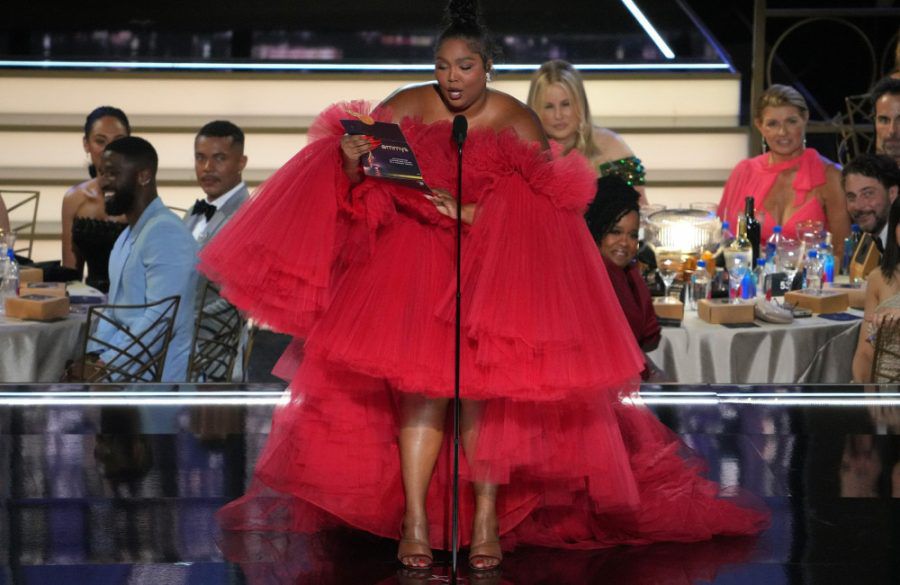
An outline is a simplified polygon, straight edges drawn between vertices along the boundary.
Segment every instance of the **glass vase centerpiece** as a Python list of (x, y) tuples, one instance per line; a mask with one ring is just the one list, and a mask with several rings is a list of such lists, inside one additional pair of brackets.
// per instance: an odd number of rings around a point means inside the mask
[(648, 222), (651, 227), (649, 231), (649, 242), (655, 252), (657, 269), (665, 287), (664, 302), (669, 302), (669, 289), (678, 277), (687, 278), (698, 260), (704, 251), (714, 251), (718, 247), (721, 236), (721, 225), (717, 217), (707, 209), (665, 209), (649, 215)]

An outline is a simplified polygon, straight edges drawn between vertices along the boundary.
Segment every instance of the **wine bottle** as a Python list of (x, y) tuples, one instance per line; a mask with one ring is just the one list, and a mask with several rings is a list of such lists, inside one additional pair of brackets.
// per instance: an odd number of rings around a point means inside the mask
[(761, 229), (761, 224), (755, 217), (755, 212), (754, 208), (755, 202), (754, 197), (749, 196), (745, 198), (745, 214), (747, 226), (747, 238), (751, 243), (753, 254), (753, 266), (757, 265), (758, 258), (760, 257)]

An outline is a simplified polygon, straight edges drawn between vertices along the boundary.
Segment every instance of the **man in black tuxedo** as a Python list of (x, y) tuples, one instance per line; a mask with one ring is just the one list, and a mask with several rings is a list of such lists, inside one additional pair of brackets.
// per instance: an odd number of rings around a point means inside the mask
[(244, 153), (244, 134), (239, 127), (229, 121), (213, 121), (202, 127), (195, 138), (194, 153), (195, 170), (198, 182), (205, 195), (205, 199), (198, 199), (184, 217), (184, 221), (201, 248), (211, 239), (249, 197), (248, 189), (242, 178), (242, 173), (247, 163), (247, 157)]

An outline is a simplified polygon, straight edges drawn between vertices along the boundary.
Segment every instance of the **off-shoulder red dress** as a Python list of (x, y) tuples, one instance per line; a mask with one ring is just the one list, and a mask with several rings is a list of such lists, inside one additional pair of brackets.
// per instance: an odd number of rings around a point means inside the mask
[[(472, 522), (472, 479), (499, 483), (498, 512), (503, 543), (589, 548), (667, 540), (694, 541), (720, 534), (754, 534), (767, 524), (767, 514), (720, 497), (720, 486), (701, 478), (697, 462), (684, 456), (682, 444), (644, 408), (623, 404), (620, 399), (635, 392), (644, 362), (581, 214), (595, 191), (595, 175), (581, 155), (554, 158), (508, 131), (472, 128), (464, 148), (463, 201), (476, 204), (475, 220), (463, 235), (461, 396), (486, 402), (475, 459), (462, 462), (461, 539), (467, 543)], [(314, 531), (341, 523), (396, 539), (404, 507), (398, 451), (398, 398), (406, 392), (446, 398), (453, 395), (454, 335), (454, 220), (441, 215), (420, 191), (370, 177), (352, 188), (342, 170), (339, 120), (364, 104), (333, 105), (310, 129), (310, 143), (274, 175), (201, 253), (201, 268), (236, 306), (276, 329), (306, 340), (302, 352), (288, 351), (279, 366), (292, 372), (290, 404), (278, 409), (249, 494), (219, 512), (226, 529)], [(426, 124), (405, 118), (401, 124), (430, 186), (456, 191), (456, 153), (449, 122)], [(435, 548), (449, 548), (451, 448), (446, 440), (428, 496), (431, 541)]]

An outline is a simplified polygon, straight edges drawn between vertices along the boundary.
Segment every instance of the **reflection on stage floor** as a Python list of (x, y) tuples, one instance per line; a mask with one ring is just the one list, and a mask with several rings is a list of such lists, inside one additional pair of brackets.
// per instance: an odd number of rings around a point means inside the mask
[[(448, 583), (448, 554), (439, 554), (433, 574), (404, 573), (396, 568), (396, 542), (350, 531), (308, 535), (273, 533), (222, 533), (215, 524), (214, 511), (243, 492), (267, 435), (272, 409), (284, 397), (279, 386), (261, 386), (145, 387), (141, 388), (0, 386), (0, 585), (153, 583), (158, 584), (405, 584)], [(507, 556), (499, 574), (468, 575), (462, 563), (460, 582), (491, 584), (797, 584), (896, 584), (900, 570), (897, 530), (900, 522), (900, 394), (895, 387), (706, 387), (655, 386), (642, 389), (642, 397), (659, 417), (708, 462), (708, 476), (726, 485), (738, 485), (762, 497), (773, 512), (772, 526), (756, 539), (721, 538), (694, 544), (663, 544), (592, 551), (566, 551), (520, 548)]]

